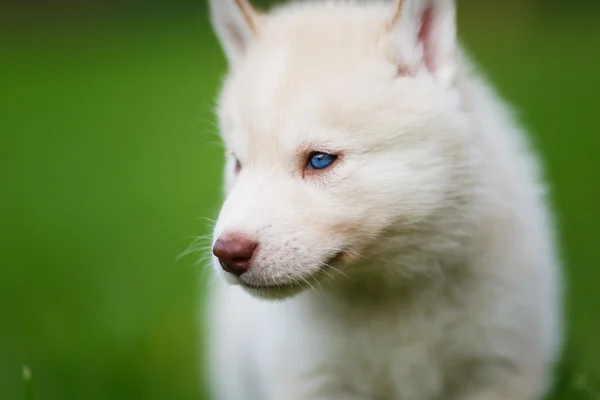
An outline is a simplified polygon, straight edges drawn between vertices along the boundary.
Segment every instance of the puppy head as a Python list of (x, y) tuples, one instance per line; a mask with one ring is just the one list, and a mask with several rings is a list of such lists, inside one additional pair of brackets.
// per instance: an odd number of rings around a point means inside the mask
[[(471, 179), (473, 138), (454, 86), (457, 65), (455, 58), (454, 7), (451, 0), (407, 0), (403, 2), (365, 5), (343, 2), (304, 3), (285, 6), (268, 14), (259, 13), (245, 0), (212, 0), (213, 22), (231, 65), (221, 94), (218, 111), (227, 160), (225, 173), (226, 195), (215, 229), (214, 268), (230, 282), (240, 284), (255, 294), (270, 297), (286, 296), (340, 275), (350, 279), (354, 271), (367, 269), (374, 273), (391, 259), (432, 252), (449, 242), (445, 232), (460, 231), (460, 214), (465, 205)], [(411, 268), (408, 263), (394, 268)]]

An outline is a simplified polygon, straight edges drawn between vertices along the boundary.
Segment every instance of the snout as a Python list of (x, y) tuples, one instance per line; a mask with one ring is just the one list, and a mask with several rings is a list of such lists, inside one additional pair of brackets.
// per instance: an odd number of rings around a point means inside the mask
[(304, 243), (298, 238), (297, 233), (288, 235), (271, 233), (263, 230), (262, 235), (244, 233), (248, 231), (231, 230), (218, 235), (212, 250), (216, 262), (212, 266), (227, 272), (223, 277), (229, 284), (238, 285), (251, 294), (264, 299), (281, 299), (290, 297), (302, 292), (309, 288), (313, 289), (317, 282), (320, 289), (325, 280), (329, 282), (337, 276), (336, 271), (340, 271), (341, 252), (332, 253), (332, 247), (326, 247), (327, 252), (319, 251), (320, 247), (316, 241)]
[[(229, 191), (220, 212), (213, 234), (215, 239), (212, 250), (214, 256), (211, 265), (222, 279), (229, 284), (237, 286), (251, 294), (268, 298), (281, 298), (297, 294), (325, 280), (329, 282), (335, 277), (338, 266), (330, 267), (332, 258), (344, 247), (341, 238), (321, 217), (324, 213), (311, 212), (306, 206), (312, 202), (305, 194), (299, 192), (294, 183), (279, 178), (277, 174), (268, 175), (252, 174), (253, 170), (247, 170), (239, 175), (234, 187)], [(281, 192), (295, 195), (282, 201)]]
[(213, 253), (218, 259), (222, 269), (238, 277), (250, 270), (251, 266), (251, 261), (258, 246), (257, 242), (240, 233), (230, 233), (222, 236), (216, 241), (213, 247)]

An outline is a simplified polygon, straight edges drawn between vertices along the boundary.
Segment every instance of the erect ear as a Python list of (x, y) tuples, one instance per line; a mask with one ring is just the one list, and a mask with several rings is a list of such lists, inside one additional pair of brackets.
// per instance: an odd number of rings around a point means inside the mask
[(252, 6), (248, 0), (210, 0), (210, 6), (213, 26), (225, 53), (231, 64), (234, 63), (243, 56), (247, 48), (257, 35), (259, 27), (261, 16)]
[(456, 73), (456, 52), (457, 48), (456, 27), (456, 12), (454, 0), (395, 0), (394, 11), (389, 24), (389, 43), (398, 66), (399, 73), (415, 75), (424, 70), (430, 73), (444, 86), (451, 86)]

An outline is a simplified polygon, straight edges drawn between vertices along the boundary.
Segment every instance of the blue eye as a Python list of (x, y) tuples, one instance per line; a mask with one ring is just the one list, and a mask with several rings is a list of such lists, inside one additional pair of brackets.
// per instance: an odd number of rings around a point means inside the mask
[(308, 166), (309, 169), (321, 170), (326, 168), (330, 166), (337, 158), (337, 156), (329, 154), (316, 152), (318, 153), (314, 153), (309, 157)]

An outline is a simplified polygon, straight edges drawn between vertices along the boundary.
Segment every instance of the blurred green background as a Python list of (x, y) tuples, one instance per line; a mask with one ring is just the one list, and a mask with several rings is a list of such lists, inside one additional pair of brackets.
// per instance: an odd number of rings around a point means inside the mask
[[(203, 399), (201, 329), (199, 321), (207, 267), (195, 264), (200, 254), (177, 259), (194, 237), (208, 233), (219, 206), (222, 159), (213, 116), (214, 98), (227, 65), (209, 26), (204, 0), (158, 1), (25, 1), (0, 4), (0, 399), (25, 399), (21, 370), (23, 365), (31, 366), (36, 399)], [(600, 96), (600, 8), (594, 2), (529, 0), (488, 2), (461, 0), (459, 16), (461, 37), (487, 74), (514, 107), (546, 161), (558, 221), (568, 283), (568, 342), (565, 360), (560, 369), (556, 399), (600, 399), (600, 233), (600, 177)]]

